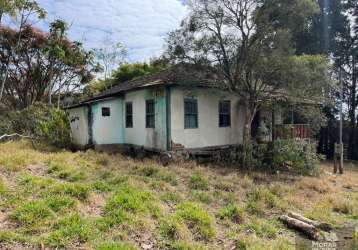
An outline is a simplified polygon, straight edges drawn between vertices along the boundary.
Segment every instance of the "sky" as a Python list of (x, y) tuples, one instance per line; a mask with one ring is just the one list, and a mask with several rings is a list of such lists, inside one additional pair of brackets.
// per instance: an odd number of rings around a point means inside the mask
[(184, 3), (185, 0), (36, 0), (48, 13), (46, 20), (47, 21), (37, 24), (46, 31), (49, 22), (55, 19), (60, 18), (64, 20), (70, 24), (70, 29), (68, 34), (71, 40), (82, 41), (87, 49), (105, 47), (110, 43), (122, 42), (128, 50), (128, 56), (127, 60), (131, 62), (146, 61), (155, 56), (159, 56), (164, 48), (164, 42), (168, 32), (177, 28), (184, 17), (187, 10)]

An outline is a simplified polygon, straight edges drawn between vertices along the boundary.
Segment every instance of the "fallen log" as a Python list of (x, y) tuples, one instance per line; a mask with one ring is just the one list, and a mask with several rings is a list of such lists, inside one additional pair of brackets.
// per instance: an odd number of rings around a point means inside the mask
[(316, 227), (310, 224), (294, 218), (290, 217), (286, 215), (284, 215), (280, 217), (280, 220), (284, 222), (288, 227), (298, 230), (308, 236), (310, 239), (315, 240), (319, 240), (320, 236), (319, 231)]
[(0, 142), (4, 139), (10, 138), (13, 137), (17, 137), (29, 139), (31, 140), (31, 143), (34, 149), (36, 150), (37, 148), (35, 144), (35, 141), (39, 139), (37, 139), (31, 136), (22, 135), (17, 133), (12, 133), (14, 134), (5, 134), (1, 136), (0, 137)]
[(333, 228), (333, 226), (329, 224), (324, 222), (320, 222), (309, 219), (297, 213), (290, 211), (289, 213), (288, 211), (288, 216), (295, 219), (299, 220), (308, 224), (312, 225), (317, 228), (327, 232), (331, 231)]
[(3, 139), (13, 137), (29, 138), (32, 139), (32, 138), (31, 136), (27, 136), (16, 133), (12, 133), (14, 134), (5, 134), (1, 136), (0, 137), (0, 141)]

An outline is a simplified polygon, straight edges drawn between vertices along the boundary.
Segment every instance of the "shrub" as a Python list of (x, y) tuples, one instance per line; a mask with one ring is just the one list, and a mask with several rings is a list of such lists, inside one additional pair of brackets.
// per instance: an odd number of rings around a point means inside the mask
[(61, 147), (68, 147), (71, 143), (70, 130), (70, 126), (67, 115), (66, 114), (63, 110), (55, 109), (51, 109), (50, 112), (50, 116), (49, 118), (42, 121), (40, 121), (39, 126), (42, 133), (42, 136), (56, 146)]
[(276, 140), (274, 143), (272, 153), (272, 167), (275, 169), (280, 169), (288, 165), (293, 168), (291, 169), (298, 174), (309, 175), (313, 175), (317, 174), (316, 164), (319, 162), (319, 158), (316, 152), (316, 149), (313, 144), (301, 139), (290, 139), (288, 140)]
[(208, 190), (209, 186), (208, 180), (202, 176), (198, 174), (194, 174), (196, 175), (192, 175), (189, 182), (189, 187), (193, 189), (204, 190)]
[(6, 134), (17, 133), (42, 139), (56, 146), (62, 147), (66, 147), (70, 146), (70, 126), (66, 114), (63, 110), (56, 109), (51, 106), (39, 103), (19, 111), (8, 111), (0, 113), (0, 134)]

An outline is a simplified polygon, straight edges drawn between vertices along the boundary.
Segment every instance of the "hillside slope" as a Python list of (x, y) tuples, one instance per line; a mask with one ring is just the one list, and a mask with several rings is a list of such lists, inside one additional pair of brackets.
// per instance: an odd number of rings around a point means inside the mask
[(288, 229), (276, 219), (287, 210), (293, 210), (312, 218), (331, 223), (338, 227), (358, 223), (358, 168), (352, 165), (347, 168), (345, 175), (337, 176), (330, 174), (331, 166), (321, 165), (322, 173), (319, 178), (309, 177), (299, 177), (258, 173), (242, 174), (239, 170), (197, 165), (191, 161), (164, 167), (158, 165), (155, 160), (138, 161), (119, 155), (110, 155), (92, 151), (78, 152), (34, 150), (27, 141), (0, 144), (0, 249), (42, 248), (47, 249), (62, 248), (79, 249), (294, 249), (295, 232)]

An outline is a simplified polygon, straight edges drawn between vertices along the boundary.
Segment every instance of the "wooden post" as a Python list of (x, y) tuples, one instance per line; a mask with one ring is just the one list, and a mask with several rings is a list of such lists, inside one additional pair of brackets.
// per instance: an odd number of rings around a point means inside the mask
[(334, 157), (334, 174), (337, 174), (338, 170), (340, 174), (343, 174), (343, 142), (342, 144), (338, 143), (335, 144)]

